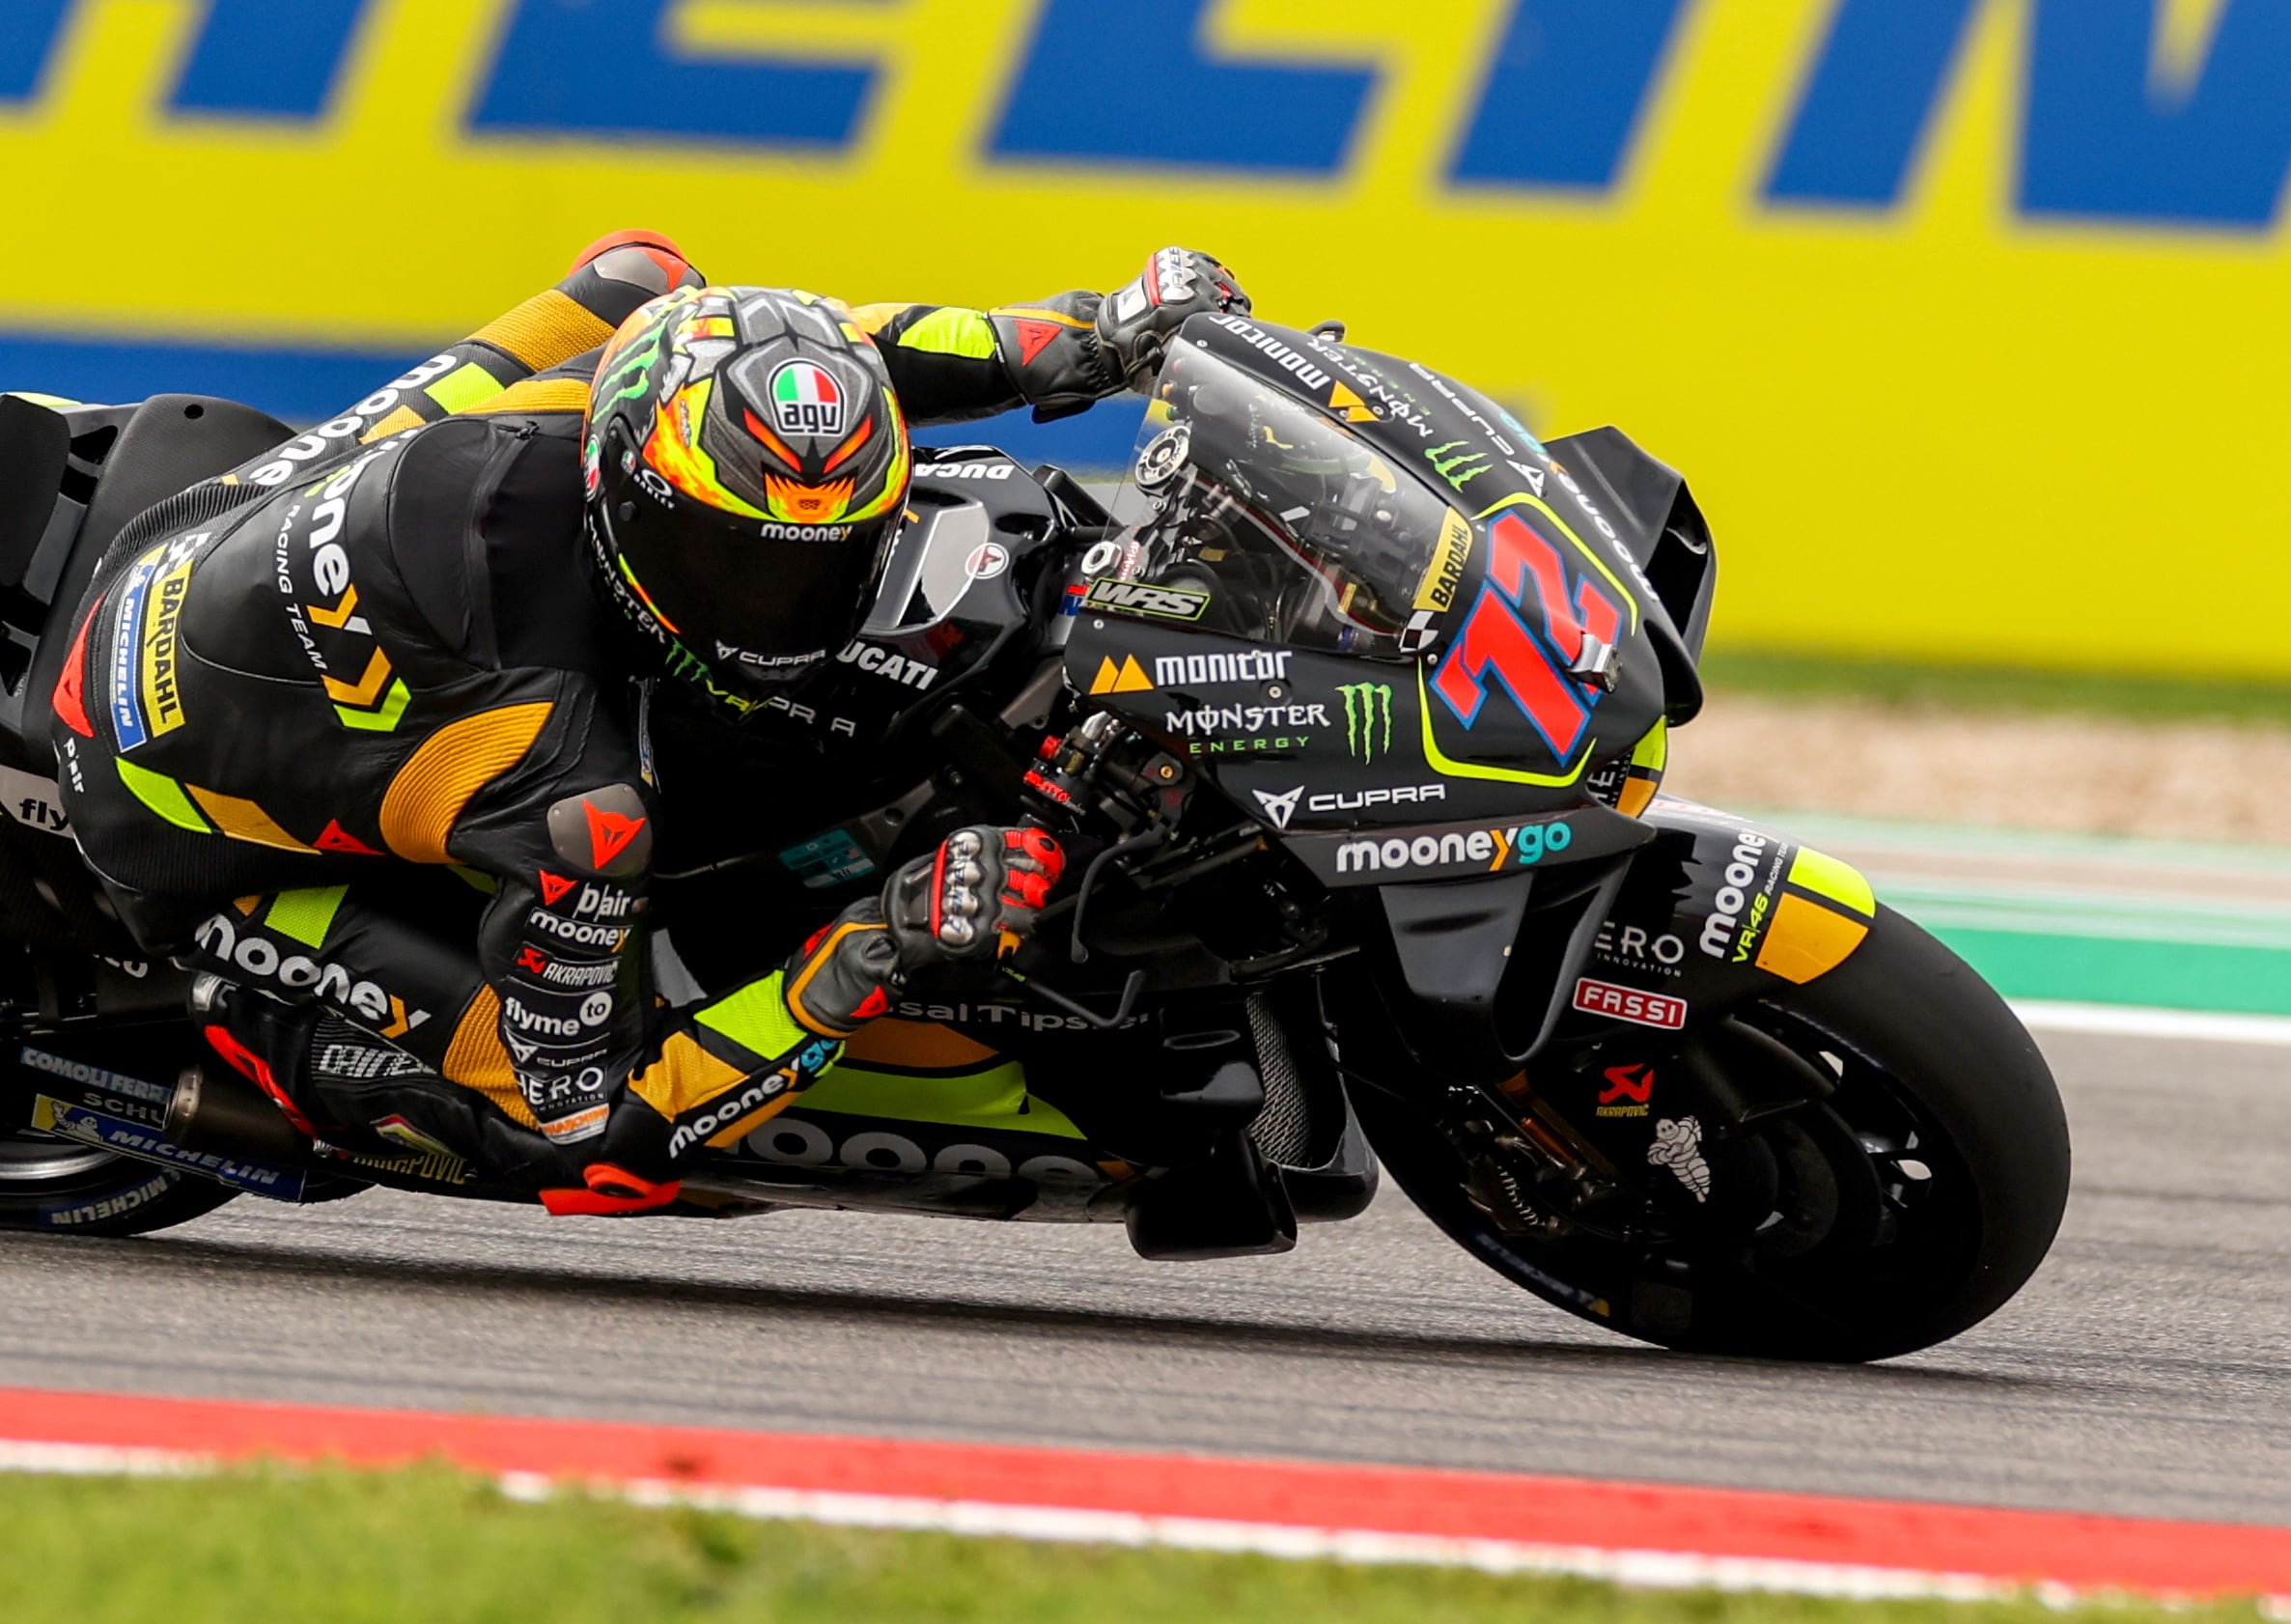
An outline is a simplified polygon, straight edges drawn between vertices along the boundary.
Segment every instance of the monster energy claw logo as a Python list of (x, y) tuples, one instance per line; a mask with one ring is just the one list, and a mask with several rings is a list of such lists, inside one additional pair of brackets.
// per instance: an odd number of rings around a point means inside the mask
[(1491, 460), (1486, 453), (1457, 449), (1468, 445), (1467, 441), (1456, 440), (1427, 449), (1425, 455), (1436, 472), (1459, 492), (1473, 479), (1486, 472)]
[(1391, 711), (1392, 688), (1387, 685), (1362, 684), (1341, 686), (1338, 690), (1344, 702), (1347, 727), (1348, 752), (1364, 763), (1372, 763), (1381, 751), (1388, 755), (1391, 745), (1392, 729)]
[(671, 314), (679, 305), (664, 306), (611, 360), (610, 368), (594, 385), (599, 400), (613, 401), (641, 397), (649, 388), (654, 368), (659, 360)]

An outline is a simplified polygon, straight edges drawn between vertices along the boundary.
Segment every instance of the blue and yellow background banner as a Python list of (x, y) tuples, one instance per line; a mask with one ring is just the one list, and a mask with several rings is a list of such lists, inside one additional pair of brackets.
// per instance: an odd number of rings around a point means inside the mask
[[(1181, 240), (1227, 258), (1273, 322), (1345, 318), (1354, 340), (1458, 374), (1552, 434), (1612, 421), (1689, 475), (1719, 536), (1721, 641), (1988, 662), (2291, 676), (2291, 531), (2279, 477), (2291, 456), (2291, 263), (2281, 212), (2291, 158), (2291, 0), (0, 0), (0, 385), (116, 399), (171, 387), (238, 395), (288, 416), (317, 417), (554, 279), (584, 241), (628, 225), (669, 231), (716, 280), (794, 284), (849, 297), (995, 302), (1125, 280), (1156, 244)], [(1003, 423), (1021, 451), (1105, 465), (1127, 450), (1136, 412), (1117, 402), (1053, 430)]]

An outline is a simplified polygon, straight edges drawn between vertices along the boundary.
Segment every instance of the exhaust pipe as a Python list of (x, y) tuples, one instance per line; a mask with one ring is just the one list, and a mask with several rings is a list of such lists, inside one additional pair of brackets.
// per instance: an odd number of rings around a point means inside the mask
[(229, 1068), (193, 1063), (180, 1073), (166, 1112), (163, 1132), (168, 1139), (186, 1150), (301, 1166), (312, 1162), (311, 1143), (290, 1123), (274, 1102), (254, 1083)]

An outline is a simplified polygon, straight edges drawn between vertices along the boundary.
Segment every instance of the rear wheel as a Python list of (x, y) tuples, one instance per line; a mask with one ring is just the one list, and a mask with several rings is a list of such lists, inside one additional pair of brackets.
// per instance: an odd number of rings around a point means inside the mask
[(239, 1192), (223, 1184), (27, 1129), (0, 1131), (0, 1229), (116, 1236), (142, 1234), (184, 1222), (212, 1211)]
[[(1962, 1332), (2010, 1300), (2044, 1259), (2064, 1209), (2071, 1157), (2054, 1082), (2032, 1041), (1994, 992), (1949, 951), (1901, 916), (1884, 909), (1864, 944), (1835, 971), (1698, 1023), (1667, 1050), (1628, 1052), (1626, 1038), (1539, 1059), (1509, 1106), (1475, 1091), (1355, 1088), (1358, 1115), (1387, 1171), (1452, 1238), (1514, 1282), (1594, 1323), (1668, 1348), (1806, 1359), (1865, 1360), (1913, 1352)], [(1627, 1104), (1593, 1121), (1601, 1092)]]

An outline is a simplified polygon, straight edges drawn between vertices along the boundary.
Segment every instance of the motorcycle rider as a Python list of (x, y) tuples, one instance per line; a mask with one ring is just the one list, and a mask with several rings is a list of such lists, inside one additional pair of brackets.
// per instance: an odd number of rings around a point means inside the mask
[(623, 232), (585, 250), (567, 278), (318, 429), (137, 518), (106, 553), (54, 692), (60, 774), (74, 833), (123, 921), (145, 947), (234, 984), (204, 1022), (209, 1041), (307, 1133), (349, 1154), (469, 1163), (569, 1213), (664, 1205), (702, 1146), (731, 1143), (795, 1098), (910, 975), (1004, 951), (1026, 934), (1063, 861), (1037, 830), (966, 827), (795, 948), (780, 970), (679, 1010), (660, 1002), (645, 939), (646, 881), (657, 816), (645, 713), (657, 686), (683, 687), (732, 722), (803, 681), (854, 634), (907, 495), (910, 421), (959, 421), (1026, 405), (1051, 418), (1153, 379), (1171, 333), (1195, 312), (1249, 309), (1232, 274), (1207, 255), (1165, 248), (1125, 288), (1011, 306), (847, 305), (793, 290), (710, 287), (666, 237)]

